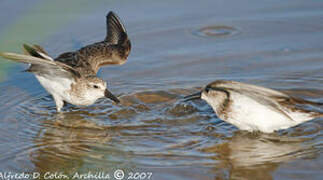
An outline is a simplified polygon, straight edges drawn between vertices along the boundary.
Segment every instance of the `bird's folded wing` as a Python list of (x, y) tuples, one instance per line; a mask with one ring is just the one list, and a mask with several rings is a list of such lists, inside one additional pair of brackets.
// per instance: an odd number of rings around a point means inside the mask
[(217, 81), (215, 83), (217, 87), (222, 87), (227, 88), (234, 89), (238, 90), (242, 92), (246, 92), (263, 96), (269, 97), (274, 96), (289, 97), (287, 94), (283, 93), (282, 92), (267, 88), (251, 84), (241, 83), (243, 82), (231, 81)]
[(293, 120), (284, 110), (276, 99), (279, 98), (291, 98), (288, 95), (278, 91), (263, 87), (239, 82), (231, 81), (224, 81), (222, 82), (218, 82), (217, 87), (225, 88), (226, 90), (235, 92), (248, 97), (265, 106), (269, 108), (274, 111), (278, 112), (285, 115), (287, 119)]
[(257, 98), (260, 99), (266, 99), (273, 102), (277, 103), (281, 105), (287, 106), (291, 108), (297, 108), (297, 105), (308, 104), (308, 105), (321, 106), (323, 105), (323, 103), (319, 102), (314, 102), (299, 98), (295, 97), (293, 97), (285, 93), (275, 90), (259, 86), (248, 84), (237, 82), (235, 82), (225, 86), (230, 87), (235, 87), (232, 89), (237, 89), (244, 93), (245, 94), (249, 94), (249, 96), (259, 97)]

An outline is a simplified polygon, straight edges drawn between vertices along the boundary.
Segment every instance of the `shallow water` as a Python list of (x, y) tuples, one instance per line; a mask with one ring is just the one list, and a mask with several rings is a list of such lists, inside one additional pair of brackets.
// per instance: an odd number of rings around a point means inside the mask
[[(152, 179), (306, 179), (319, 179), (322, 175), (322, 118), (314, 120), (286, 130), (271, 134), (251, 133), (243, 132), (217, 118), (210, 107), (203, 101), (183, 102), (182, 97), (198, 90), (209, 82), (219, 79), (237, 80), (281, 90), (291, 95), (323, 103), (323, 43), (323, 3), (318, 1), (273, 1), (267, 2), (251, 1), (235, 2), (206, 0), (202, 2), (196, 1), (129, 1), (112, 2), (95, 1), (47, 1), (31, 0), (26, 6), (15, 1), (0, 1), (0, 51), (18, 51), (22, 43), (36, 43), (45, 47), (51, 55), (55, 56), (62, 52), (80, 48), (82, 46), (102, 39), (105, 34), (105, 15), (108, 10), (115, 10), (125, 23), (134, 48), (126, 65), (103, 68), (98, 75), (108, 81), (111, 91), (118, 95), (123, 103), (119, 105), (112, 104), (108, 99), (102, 99), (90, 107), (77, 107), (69, 105), (63, 109), (64, 113), (56, 114), (54, 102), (31, 74), (21, 73), (27, 66), (1, 60), (0, 67), (0, 172), (60, 172), (70, 175), (74, 173), (101, 172), (109, 173), (113, 180), (113, 172), (118, 168), (128, 172), (152, 172)], [(309, 107), (321, 111), (323, 107)]]

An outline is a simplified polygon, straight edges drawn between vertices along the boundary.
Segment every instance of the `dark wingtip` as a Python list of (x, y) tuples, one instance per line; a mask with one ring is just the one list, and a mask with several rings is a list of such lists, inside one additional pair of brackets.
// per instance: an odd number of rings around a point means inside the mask
[(43, 58), (34, 48), (26, 44), (23, 44), (23, 48), (27, 51), (29, 55), (40, 58)]
[(122, 22), (118, 16), (112, 11), (111, 11), (106, 15), (107, 31), (107, 35), (105, 40), (110, 43), (113, 44), (123, 44), (128, 41), (128, 36), (125, 28)]
[(23, 48), (27, 50), (28, 52), (32, 50), (31, 46), (27, 45), (28, 44), (23, 44)]
[(127, 31), (125, 29), (122, 22), (116, 13), (112, 11), (111, 11), (106, 15), (108, 25), (110, 22), (111, 24), (109, 25), (113, 25), (111, 26), (118, 29), (117, 30), (125, 32)]
[(105, 16), (108, 18), (110, 18), (112, 16), (116, 16), (116, 15), (113, 11), (109, 11), (107, 15)]

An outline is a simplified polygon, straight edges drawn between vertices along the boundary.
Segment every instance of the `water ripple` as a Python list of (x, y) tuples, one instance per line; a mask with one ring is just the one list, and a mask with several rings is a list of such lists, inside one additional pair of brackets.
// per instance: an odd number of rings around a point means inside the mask
[[(144, 166), (188, 166), (193, 165), (214, 166), (220, 163), (225, 166), (233, 165), (237, 168), (256, 166), (260, 164), (269, 166), (273, 163), (285, 162), (293, 159), (311, 156), (319, 151), (320, 144), (310, 146), (303, 143), (305, 141), (313, 141), (321, 129), (317, 122), (310, 122), (298, 127), (279, 132), (279, 136), (266, 136), (248, 133), (243, 135), (233, 126), (218, 119), (210, 107), (203, 101), (184, 102), (181, 97), (196, 91), (196, 87), (190, 90), (146, 91), (120, 96), (121, 104), (116, 106), (106, 99), (99, 100), (96, 104), (88, 107), (80, 107), (69, 105), (60, 113), (55, 113), (55, 104), (50, 96), (42, 94), (32, 96), (24, 96), (13, 105), (16, 113), (7, 115), (6, 120), (14, 118), (16, 122), (14, 127), (2, 132), (3, 135), (17, 132), (15, 137), (8, 137), (12, 141), (2, 142), (10, 145), (13, 141), (18, 146), (1, 154), (1, 160), (15, 160), (31, 162), (40, 170), (58, 171), (62, 168), (70, 168), (77, 164), (76, 168), (90, 168), (94, 166), (98, 168), (105, 164), (117, 164), (127, 161), (129, 165), (134, 164)], [(54, 163), (58, 166), (48, 165)]]
[(209, 37), (220, 38), (233, 36), (238, 34), (240, 31), (234, 27), (228, 26), (221, 26), (215, 25), (213, 26), (209, 26), (203, 27), (195, 31), (193, 31), (193, 34), (197, 36), (204, 37)]

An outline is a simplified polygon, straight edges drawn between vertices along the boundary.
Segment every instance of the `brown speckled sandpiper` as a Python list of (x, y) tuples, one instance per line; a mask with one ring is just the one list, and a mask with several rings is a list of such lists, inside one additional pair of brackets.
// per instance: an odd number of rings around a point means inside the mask
[(131, 44), (124, 26), (115, 13), (109, 12), (106, 17), (107, 29), (107, 33), (106, 37), (103, 41), (88, 45), (76, 51), (63, 53), (54, 59), (49, 56), (43, 48), (37, 45), (30, 46), (26, 45), (23, 45), (24, 55), (13, 53), (0, 53), (0, 56), (18, 62), (31, 64), (29, 68), (26, 71), (34, 74), (42, 86), (51, 94), (55, 101), (58, 113), (64, 105), (64, 101), (74, 105), (92, 105), (98, 98), (107, 97), (117, 103), (119, 102), (118, 98), (113, 95), (107, 88), (107, 83), (97, 76), (96, 75), (100, 67), (106, 65), (119, 65), (125, 63), (130, 52)]

